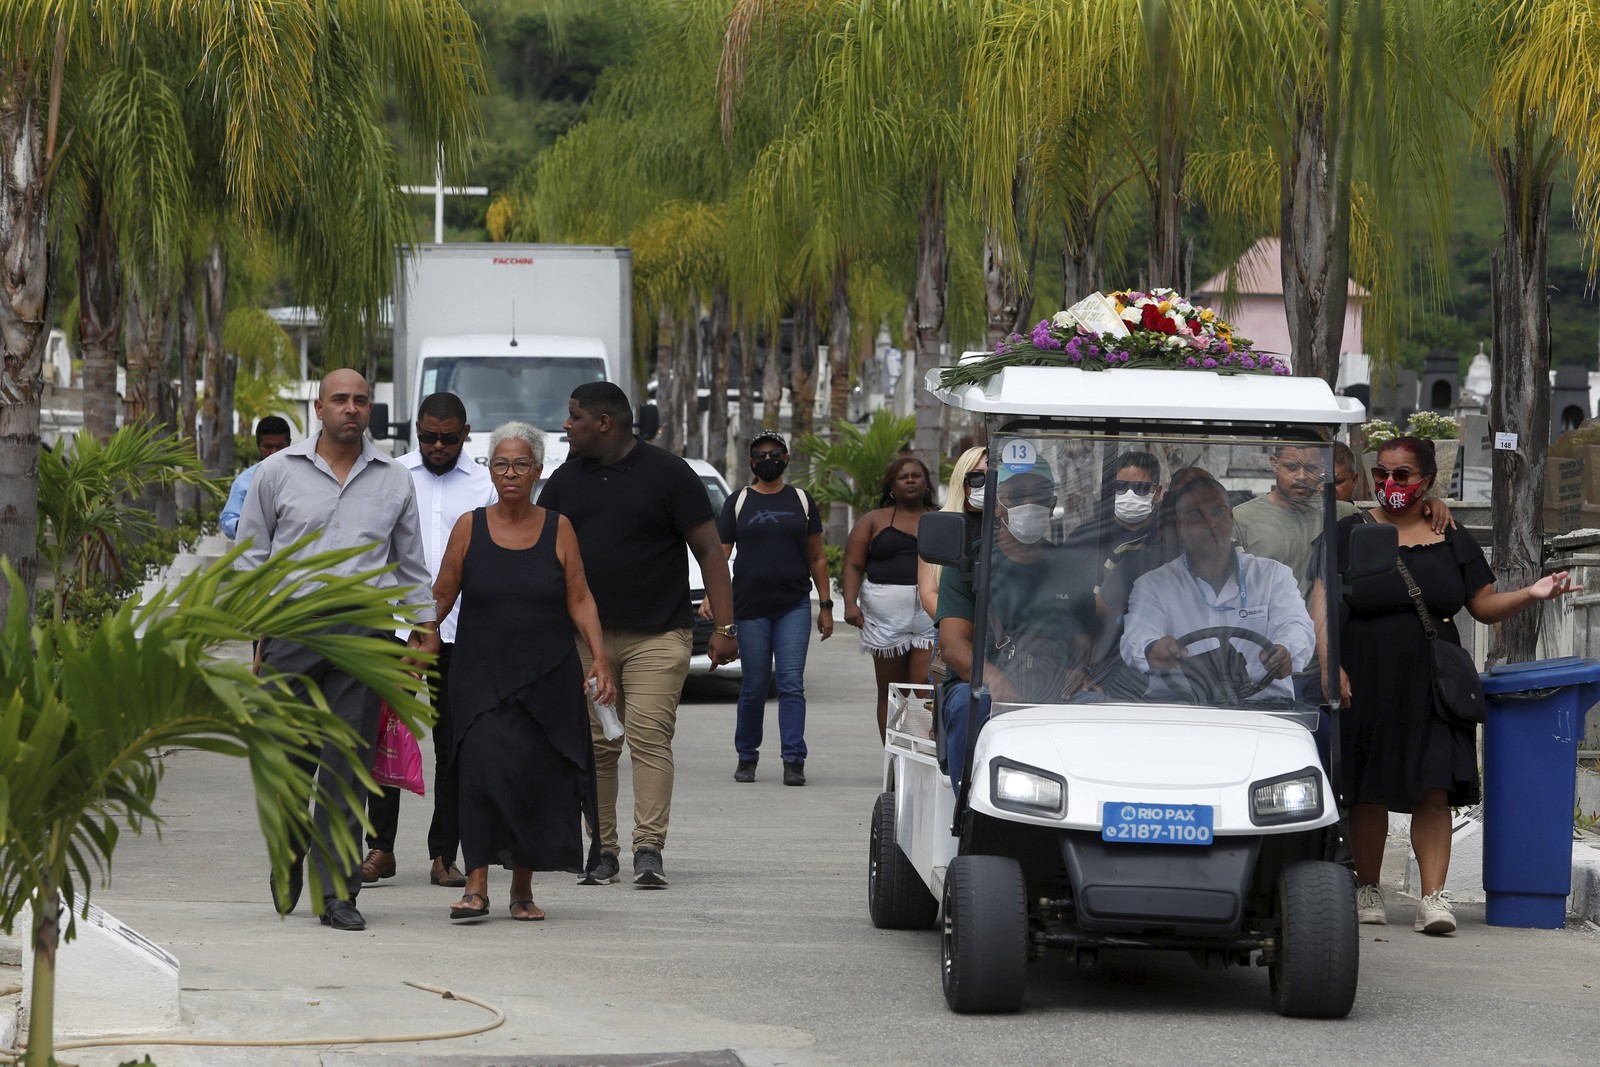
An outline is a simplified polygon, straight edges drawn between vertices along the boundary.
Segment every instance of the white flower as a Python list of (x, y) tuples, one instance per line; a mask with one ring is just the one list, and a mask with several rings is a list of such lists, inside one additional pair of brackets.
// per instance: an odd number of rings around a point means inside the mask
[(1076, 325), (1076, 321), (1069, 311), (1064, 310), (1056, 313), (1052, 318), (1052, 323), (1056, 326), (1063, 329), (1069, 329)]
[(1177, 335), (1168, 335), (1163, 342), (1163, 347), (1169, 349), (1175, 349), (1187, 347), (1189, 343), (1187, 338)]
[(1124, 308), (1120, 313), (1120, 318), (1125, 321), (1131, 323), (1138, 324), (1142, 322), (1143, 313), (1141, 305), (1135, 304)]

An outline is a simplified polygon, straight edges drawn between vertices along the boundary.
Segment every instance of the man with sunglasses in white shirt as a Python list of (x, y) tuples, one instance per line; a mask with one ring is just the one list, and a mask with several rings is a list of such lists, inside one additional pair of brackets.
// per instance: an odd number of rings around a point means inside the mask
[[(471, 431), (463, 402), (453, 393), (439, 392), (426, 396), (419, 406), (416, 423), (417, 448), (397, 460), (410, 471), (415, 489), (426, 565), (431, 578), (436, 578), (451, 530), (460, 516), (498, 500), (488, 470), (465, 453), (464, 445)], [(440, 650), (434, 699), (438, 715), (433, 731), (435, 756), (434, 811), (428, 834), (432, 885), (464, 887), (465, 876), (456, 864), (459, 836), (457, 809), (458, 788), (453, 754), (447, 683), (460, 605), (439, 623)], [(369, 850), (362, 865), (363, 881), (369, 884), (396, 874), (395, 843), (398, 828), (399, 788), (387, 787), (370, 797), (367, 809), (375, 831), (366, 837)]]

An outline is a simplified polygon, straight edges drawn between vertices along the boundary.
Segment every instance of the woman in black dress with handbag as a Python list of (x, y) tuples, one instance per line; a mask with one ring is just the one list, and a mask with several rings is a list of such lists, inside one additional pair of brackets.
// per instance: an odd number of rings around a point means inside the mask
[[(586, 863), (582, 847), (581, 820), (598, 827), (593, 754), (584, 687), (593, 683), (601, 703), (615, 703), (616, 691), (575, 536), (567, 519), (530, 503), (530, 491), (542, 471), (543, 433), (528, 424), (512, 422), (491, 434), (489, 469), (500, 500), (461, 517), (453, 528), (434, 588), (437, 609), (447, 614), (459, 596), (463, 599), (450, 678), (454, 742), (459, 767), (461, 843), (467, 874), (464, 896), (450, 909), (450, 919), (480, 918), (488, 913), (488, 865), (493, 861), (512, 869), (510, 915), (521, 922), (546, 918), (531, 897), (533, 870), (586, 871), (598, 860), (598, 838), (592, 838)], [(593, 652), (592, 666), (585, 679), (574, 639), (574, 628)]]
[[(1344, 792), (1350, 803), (1360, 922), (1383, 925), (1388, 920), (1379, 880), (1390, 811), (1411, 813), (1411, 843), (1417, 856), (1422, 892), (1413, 929), (1430, 934), (1450, 934), (1456, 926), (1444, 889), (1450, 857), (1452, 808), (1481, 800), (1474, 728), (1455, 726), (1440, 718), (1434, 707), (1431, 648), (1405, 581), (1399, 570), (1351, 583), (1341, 614), (1339, 683), (1342, 702), (1349, 708), (1342, 734)], [(1372, 472), (1379, 507), (1367, 518), (1354, 515), (1339, 522), (1336, 539), (1340, 573), (1347, 571), (1349, 531), (1362, 521), (1377, 521), (1397, 527), (1401, 559), (1421, 593), (1440, 639), (1460, 644), (1454, 617), (1463, 607), (1481, 623), (1501, 622), (1538, 600), (1546, 600), (1573, 589), (1566, 572), (1558, 572), (1517, 591), (1495, 592), (1493, 574), (1480, 547), (1464, 528), (1436, 532), (1422, 511), (1438, 470), (1432, 443), (1422, 438), (1402, 437), (1383, 444)], [(1313, 607), (1320, 606), (1321, 582), (1314, 586)]]

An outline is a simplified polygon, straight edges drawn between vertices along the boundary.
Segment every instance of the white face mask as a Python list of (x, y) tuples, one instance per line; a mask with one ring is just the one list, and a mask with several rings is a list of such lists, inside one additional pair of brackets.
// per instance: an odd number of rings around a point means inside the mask
[(1046, 531), (1050, 517), (1050, 509), (1044, 505), (1034, 504), (1021, 504), (1006, 509), (1006, 525), (1012, 536), (1019, 542), (1025, 544), (1032, 544), (1040, 540)]
[(973, 510), (980, 511), (983, 509), (985, 501), (986, 486), (980, 486), (970, 491), (968, 497), (968, 507)]
[(1142, 496), (1131, 490), (1114, 495), (1114, 512), (1116, 519), (1130, 526), (1139, 524), (1149, 519), (1153, 512), (1153, 492)]

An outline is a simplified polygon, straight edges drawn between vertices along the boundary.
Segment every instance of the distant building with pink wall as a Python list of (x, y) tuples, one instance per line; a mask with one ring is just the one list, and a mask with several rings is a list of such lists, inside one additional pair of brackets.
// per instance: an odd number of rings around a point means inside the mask
[[(1292, 357), (1281, 275), (1281, 244), (1277, 236), (1259, 239), (1232, 267), (1233, 299), (1227, 299), (1229, 271), (1218, 273), (1190, 296), (1196, 301), (1212, 307), (1235, 327), (1237, 333), (1249, 339), (1257, 350)], [(1362, 318), (1368, 292), (1350, 281), (1340, 353), (1364, 353)]]

